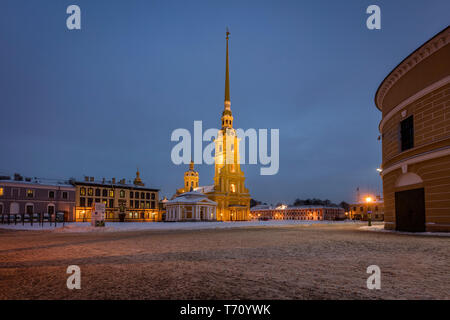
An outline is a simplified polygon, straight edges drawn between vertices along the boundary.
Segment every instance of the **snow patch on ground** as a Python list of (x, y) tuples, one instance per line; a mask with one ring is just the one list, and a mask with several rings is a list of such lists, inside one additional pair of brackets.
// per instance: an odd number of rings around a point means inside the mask
[(24, 225), (20, 224), (14, 225), (0, 224), (0, 229), (19, 230), (38, 230), (57, 232), (107, 232), (128, 231), (151, 230), (188, 230), (211, 229), (233, 228), (246, 227), (258, 227), (262, 226), (267, 227), (294, 226), (299, 225), (307, 227), (313, 224), (336, 224), (355, 223), (350, 221), (312, 221), (290, 220), (271, 220), (267, 221), (250, 221), (228, 222), (122, 222), (118, 222), (106, 223), (106, 227), (93, 227), (87, 222), (67, 223), (63, 228), (62, 224), (55, 225), (44, 224), (44, 226), (26, 224)]
[(383, 224), (379, 224), (370, 226), (362, 226), (359, 228), (360, 230), (378, 232), (388, 233), (401, 234), (409, 235), (424, 236), (437, 236), (450, 237), (450, 233), (438, 232), (403, 232), (394, 230), (390, 230), (384, 229), (384, 222)]

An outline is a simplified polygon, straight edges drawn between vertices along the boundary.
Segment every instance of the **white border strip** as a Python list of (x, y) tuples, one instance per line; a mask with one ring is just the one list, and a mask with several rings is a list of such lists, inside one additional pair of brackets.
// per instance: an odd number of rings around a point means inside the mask
[(409, 158), (405, 160), (399, 162), (383, 170), (381, 173), (382, 176), (392, 171), (400, 168), (404, 165), (408, 165), (433, 159), (436, 158), (445, 156), (450, 155), (450, 146), (440, 149), (423, 154)]

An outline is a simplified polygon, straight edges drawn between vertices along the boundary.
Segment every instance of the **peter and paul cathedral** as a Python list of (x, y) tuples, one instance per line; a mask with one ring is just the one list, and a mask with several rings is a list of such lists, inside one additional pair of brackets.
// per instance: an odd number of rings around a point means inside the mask
[(177, 193), (189, 191), (191, 189), (204, 193), (209, 199), (217, 203), (216, 219), (220, 221), (238, 221), (249, 220), (250, 208), (250, 196), (249, 191), (245, 186), (245, 176), (240, 166), (239, 144), (240, 140), (237, 136), (236, 131), (233, 127), (233, 117), (231, 109), (229, 66), (229, 33), (227, 30), (226, 35), (226, 60), (225, 91), (224, 108), (221, 118), (221, 127), (215, 140), (215, 166), (214, 185), (198, 187), (198, 174), (194, 169), (193, 163), (191, 162), (190, 168), (185, 174), (185, 186), (181, 189), (177, 190)]

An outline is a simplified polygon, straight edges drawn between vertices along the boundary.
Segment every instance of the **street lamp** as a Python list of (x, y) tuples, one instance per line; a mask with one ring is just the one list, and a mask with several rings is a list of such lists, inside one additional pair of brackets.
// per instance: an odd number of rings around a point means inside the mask
[(366, 201), (368, 205), (367, 215), (368, 217), (368, 226), (369, 226), (373, 225), (371, 223), (371, 213), (370, 206), (369, 208), (371, 201), (372, 203), (372, 198), (369, 196), (370, 197), (366, 197)]

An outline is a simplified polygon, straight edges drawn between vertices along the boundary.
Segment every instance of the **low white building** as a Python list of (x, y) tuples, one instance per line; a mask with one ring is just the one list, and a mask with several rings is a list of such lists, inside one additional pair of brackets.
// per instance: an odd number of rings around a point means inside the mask
[(189, 191), (181, 194), (175, 198), (166, 202), (165, 204), (166, 210), (166, 221), (216, 221), (216, 211), (217, 203), (207, 198), (205, 194), (195, 191)]

